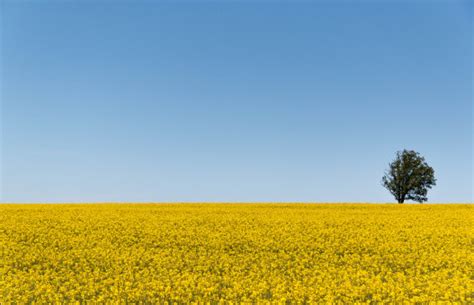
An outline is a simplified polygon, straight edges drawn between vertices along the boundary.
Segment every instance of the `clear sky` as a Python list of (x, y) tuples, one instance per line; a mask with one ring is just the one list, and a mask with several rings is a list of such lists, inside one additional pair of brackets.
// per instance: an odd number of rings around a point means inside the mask
[(467, 1), (361, 1), (356, 4), (347, 1), (325, 2), (239, 2), (197, 1), (176, 3), (152, 1), (138, 3), (101, 1), (3, 1), (1, 5), (1, 172), (2, 202), (161, 201), (256, 201), (385, 202), (394, 200), (379, 181), (396, 151), (405, 148), (419, 151), (435, 170), (438, 184), (428, 195), (430, 202), (473, 202), (473, 151), (472, 8)]

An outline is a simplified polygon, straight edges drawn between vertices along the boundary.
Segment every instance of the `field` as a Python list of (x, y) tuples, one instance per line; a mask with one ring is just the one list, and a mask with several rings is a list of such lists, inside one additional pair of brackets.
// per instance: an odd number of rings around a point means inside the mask
[(116, 303), (265, 303), (354, 303), (446, 301), (469, 304), (474, 303), (473, 264), (473, 207), (469, 205), (266, 204), (92, 204), (88, 205), (0, 205), (0, 303), (61, 303), (86, 301)]

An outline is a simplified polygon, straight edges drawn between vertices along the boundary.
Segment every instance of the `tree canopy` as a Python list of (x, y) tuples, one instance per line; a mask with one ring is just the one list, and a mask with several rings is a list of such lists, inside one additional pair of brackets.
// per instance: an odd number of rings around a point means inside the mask
[(382, 179), (382, 185), (387, 188), (399, 203), (404, 203), (405, 200), (411, 200), (421, 202), (427, 201), (427, 191), (436, 185), (436, 181), (433, 168), (428, 165), (423, 157), (418, 153), (412, 150), (397, 151), (395, 160), (390, 163), (388, 169)]

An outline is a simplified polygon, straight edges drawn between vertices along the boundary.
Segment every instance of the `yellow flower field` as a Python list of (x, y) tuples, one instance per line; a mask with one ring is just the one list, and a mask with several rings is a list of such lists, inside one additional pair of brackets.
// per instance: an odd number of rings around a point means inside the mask
[(0, 304), (85, 302), (100, 303), (278, 303), (296, 304), (307, 303), (353, 303), (446, 301), (469, 304), (474, 304), (473, 263), (473, 207), (469, 205), (323, 204), (114, 204), (66, 205), (5, 205), (0, 205)]

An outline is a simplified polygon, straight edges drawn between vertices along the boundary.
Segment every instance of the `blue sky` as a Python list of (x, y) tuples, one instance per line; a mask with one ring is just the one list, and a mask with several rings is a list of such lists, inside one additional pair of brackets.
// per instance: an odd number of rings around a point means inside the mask
[(397, 151), (404, 148), (418, 150), (435, 169), (438, 184), (428, 195), (430, 202), (473, 202), (472, 7), (462, 1), (332, 2), (169, 2), (63, 2), (1, 1), (1, 128), (1, 201), (7, 202), (162, 201), (253, 201), (386, 202), (395, 200), (380, 184), (381, 177)]

